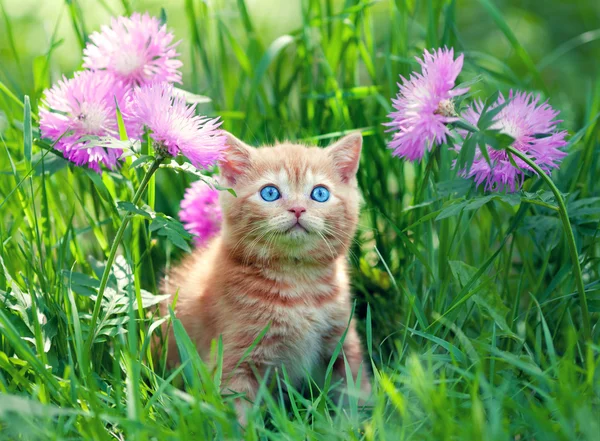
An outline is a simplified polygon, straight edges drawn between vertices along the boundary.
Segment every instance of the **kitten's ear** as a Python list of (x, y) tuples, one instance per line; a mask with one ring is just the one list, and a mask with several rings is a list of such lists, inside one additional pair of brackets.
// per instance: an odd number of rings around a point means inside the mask
[(332, 158), (335, 166), (343, 181), (346, 182), (354, 178), (359, 166), (362, 143), (362, 136), (360, 132), (355, 132), (346, 136), (327, 148), (328, 153)]
[(238, 178), (246, 172), (250, 167), (253, 148), (249, 146), (228, 132), (224, 131), (226, 138), (226, 146), (224, 150), (223, 158), (219, 161), (219, 165), (221, 176), (231, 183), (234, 184)]

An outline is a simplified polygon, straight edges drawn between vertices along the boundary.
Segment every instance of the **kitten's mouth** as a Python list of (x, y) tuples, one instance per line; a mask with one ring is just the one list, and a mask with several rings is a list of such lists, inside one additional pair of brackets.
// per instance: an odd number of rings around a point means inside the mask
[(296, 223), (284, 232), (289, 233), (293, 233), (297, 231), (299, 232), (301, 231), (305, 233), (309, 233), (309, 231), (303, 226), (298, 222), (296, 222)]

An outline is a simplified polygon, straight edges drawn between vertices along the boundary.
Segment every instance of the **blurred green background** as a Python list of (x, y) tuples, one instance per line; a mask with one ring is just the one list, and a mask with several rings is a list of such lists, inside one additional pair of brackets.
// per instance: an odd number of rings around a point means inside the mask
[[(78, 13), (83, 20), (86, 32), (91, 32), (108, 23), (111, 16), (123, 14), (127, 7), (159, 16), (163, 7), (166, 12), (169, 26), (182, 41), (180, 49), (184, 63), (183, 74), (185, 88), (197, 88), (199, 92), (212, 96), (209, 83), (204, 75), (194, 75), (190, 59), (193, 41), (189, 37), (190, 25), (186, 9), (204, 4), (208, 5), (207, 14), (216, 15), (226, 24), (236, 39), (245, 39), (242, 20), (235, 0), (207, 0), (202, 2), (178, 1), (132, 1), (123, 3), (117, 0), (80, 0), (75, 2), (58, 0), (1, 0), (3, 19), (0, 25), (0, 79), (14, 91), (25, 92), (34, 79), (33, 62), (49, 52), (52, 35), (56, 34), (52, 68), (53, 78), (80, 68), (81, 48), (75, 35), (70, 13)], [(571, 127), (581, 117), (594, 80), (600, 72), (600, 0), (549, 0), (509, 1), (493, 0), (493, 4), (499, 9), (515, 37), (537, 66), (554, 105), (563, 111), (563, 117)], [(519, 78), (526, 83), (529, 79), (528, 70), (511, 44), (478, 0), (459, 0), (455, 7), (461, 12), (456, 15), (457, 48), (466, 52), (468, 58), (478, 60), (479, 66), (504, 73), (506, 80)], [(258, 38), (266, 46), (278, 36), (296, 31), (302, 24), (302, 0), (248, 0), (246, 4)], [(399, 8), (407, 8), (414, 13), (408, 24), (410, 46), (428, 46), (423, 37), (427, 32), (422, 23), (426, 21), (427, 4), (442, 8), (447, 2), (436, 0), (395, 1)], [(395, 0), (373, 1), (374, 6), (370, 9), (377, 24), (373, 29), (375, 42), (384, 40), (390, 31), (389, 9)], [(500, 69), (496, 60), (490, 59), (489, 54), (506, 64), (511, 71)], [(333, 7), (339, 10), (343, 9), (344, 1), (336, 0)], [(7, 18), (13, 27), (12, 40), (7, 31)], [(209, 38), (200, 28), (200, 39)], [(542, 88), (535, 81), (532, 88)], [(15, 60), (15, 51), (20, 61)]]

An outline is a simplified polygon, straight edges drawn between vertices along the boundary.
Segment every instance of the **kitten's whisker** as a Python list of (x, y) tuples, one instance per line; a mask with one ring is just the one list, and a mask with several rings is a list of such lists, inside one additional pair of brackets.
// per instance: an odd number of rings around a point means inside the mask
[(261, 223), (260, 225), (256, 226), (243, 234), (242, 234), (240, 238), (232, 248), (229, 253), (230, 257), (243, 243), (243, 242), (247, 240), (249, 236), (258, 231), (264, 228), (264, 225)]
[[(324, 229), (325, 233), (330, 235), (334, 238), (341, 243), (343, 243), (343, 240), (337, 236), (336, 235), (334, 230), (332, 229), (328, 229), (327, 227)], [(346, 251), (349, 255), (351, 257), (356, 261), (358, 262), (359, 260), (358, 256), (352, 251), (351, 247), (348, 247), (347, 251)], [(357, 239), (356, 240), (353, 236), (350, 240), (350, 244), (355, 243), (353, 244), (359, 245), (361, 245), (360, 244)], [(343, 231), (339, 230), (340, 233), (345, 234), (347, 235), (345, 236), (350, 236), (350, 235)]]
[(334, 259), (336, 258), (335, 253), (329, 242), (321, 232), (317, 231), (317, 233), (324, 241), (327, 246), (328, 246), (330, 254), (333, 260)]
[(359, 244), (359, 242), (355, 234), (351, 234), (341, 229), (333, 227), (329, 227), (328, 231), (333, 234), (337, 234), (348, 239), (350, 241), (354, 243)]
[(342, 236), (349, 240), (351, 244), (355, 244), (360, 245), (359, 241), (356, 239), (355, 235), (349, 233), (340, 229), (330, 225), (326, 225), (323, 230), (328, 234), (332, 236), (337, 240), (343, 243), (342, 239), (338, 235)]
[(246, 236), (251, 233), (266, 226), (264, 223), (260, 223), (257, 225), (252, 226), (250, 225), (244, 225), (239, 227), (235, 229), (228, 230), (228, 234), (233, 235), (237, 235), (241, 233), (242, 233)]
[(243, 262), (245, 266), (249, 264), (249, 260), (252, 256), (252, 252), (254, 248), (265, 236), (271, 232), (273, 231), (265, 228), (265, 231), (254, 240), (253, 240), (244, 254), (244, 257)]
[[(238, 250), (242, 245), (250, 239), (245, 235), (239, 239), (231, 253)], [(242, 259), (244, 260), (246, 254), (250, 248), (244, 248), (243, 251), (242, 255)], [(261, 229), (258, 228), (252, 231), (257, 231)], [(252, 246), (252, 243), (249, 245)]]
[[(331, 228), (332, 227), (326, 227), (322, 230), (324, 231), (328, 234), (337, 234), (350, 240), (354, 240), (354, 236), (343, 231), (343, 230)], [(338, 238), (337, 235), (336, 238)]]
[[(281, 234), (281, 232), (276, 230), (272, 232), (272, 233), (269, 237), (268, 241), (267, 242), (267, 248), (271, 249), (271, 246), (275, 244), (275, 241), (277, 237)], [(269, 263), (272, 259), (272, 255), (275, 253), (271, 253), (269, 261)]]
[(368, 226), (361, 224), (356, 224), (357, 230), (362, 232), (371, 231), (376, 231), (376, 228), (372, 226)]

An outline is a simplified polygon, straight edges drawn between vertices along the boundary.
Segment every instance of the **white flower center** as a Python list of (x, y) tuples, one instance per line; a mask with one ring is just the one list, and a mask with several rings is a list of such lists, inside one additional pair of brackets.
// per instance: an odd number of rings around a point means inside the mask
[(81, 129), (91, 134), (96, 134), (102, 131), (106, 117), (106, 116), (103, 110), (98, 104), (82, 103), (79, 114), (77, 117), (78, 122)]
[(498, 121), (498, 125), (497, 129), (513, 138), (517, 139), (521, 131), (516, 121), (503, 118)]
[(123, 75), (129, 75), (139, 70), (143, 67), (144, 62), (143, 58), (136, 52), (123, 50), (125, 51), (120, 52), (114, 61), (114, 66), (116, 71)]
[(456, 113), (453, 102), (451, 99), (447, 99), (439, 102), (438, 108), (436, 109), (435, 113), (446, 117), (453, 117), (457, 116)]

